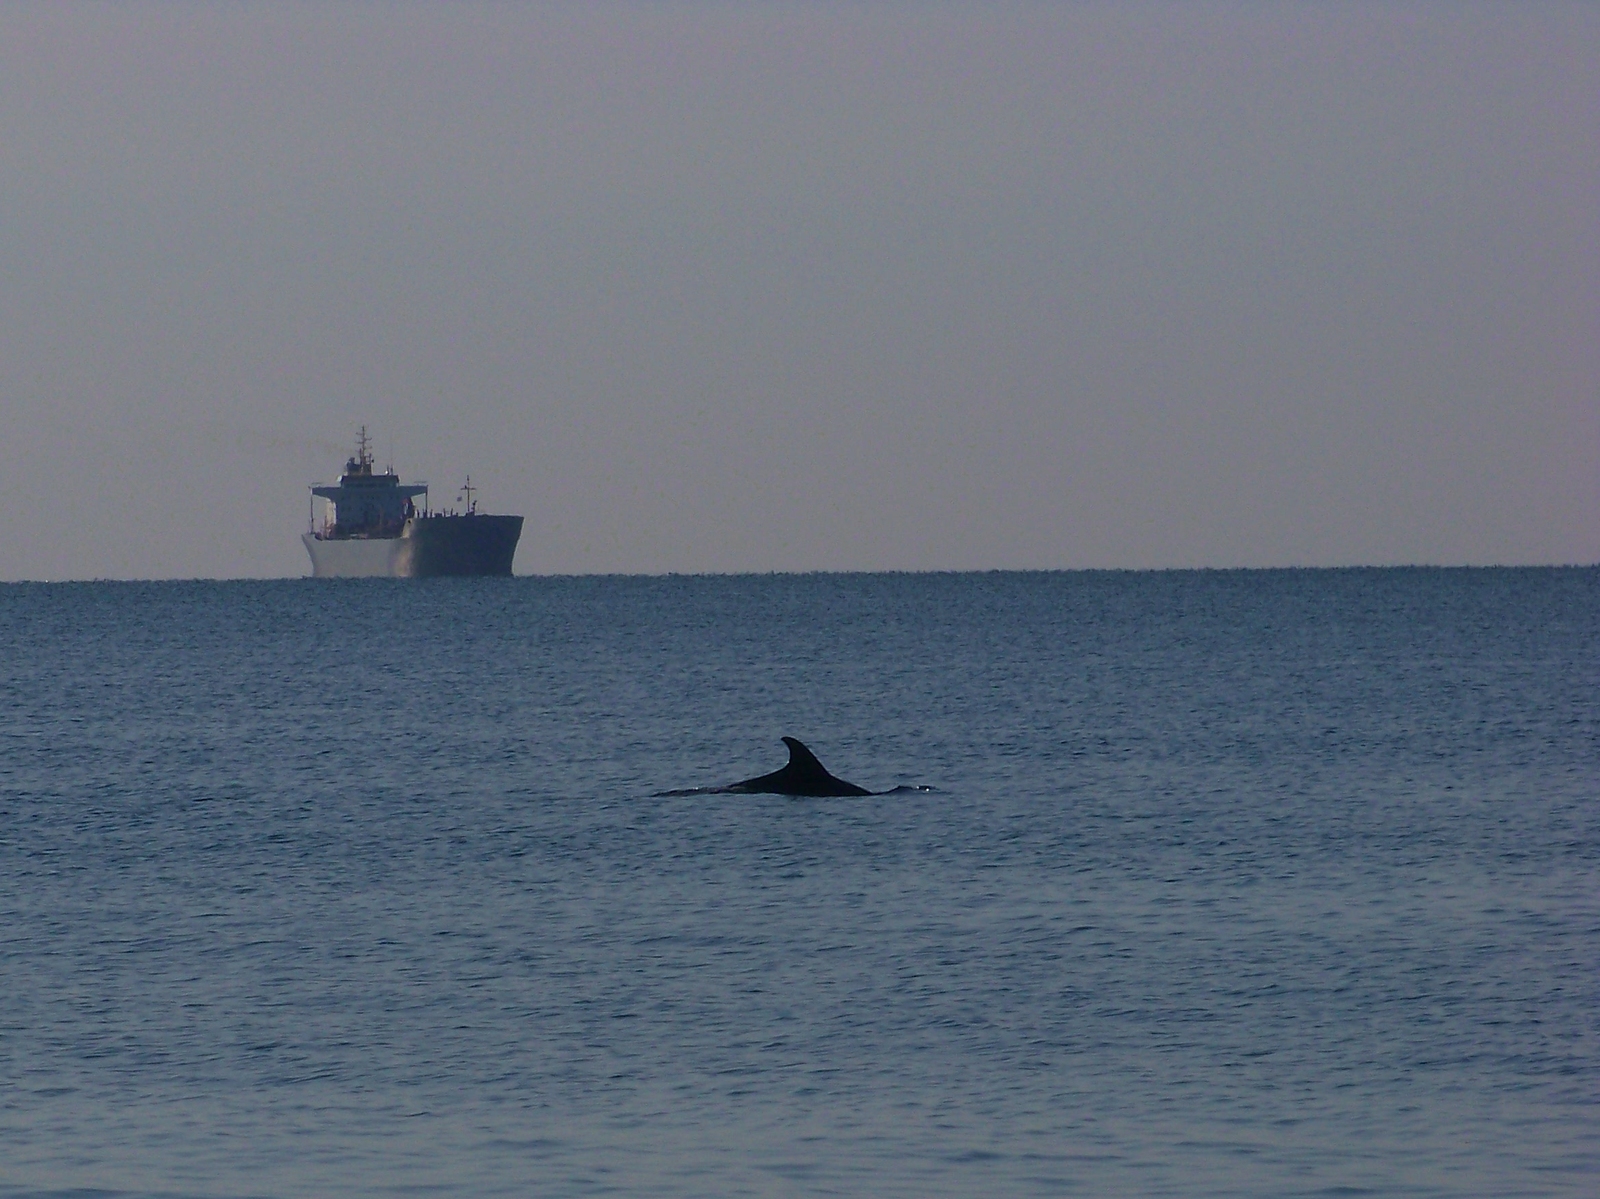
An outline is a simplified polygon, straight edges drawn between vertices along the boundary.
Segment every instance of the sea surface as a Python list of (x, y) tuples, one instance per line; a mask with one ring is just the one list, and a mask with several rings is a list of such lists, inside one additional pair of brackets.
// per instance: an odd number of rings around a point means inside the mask
[[(1600, 570), (1586, 568), (22, 584), (0, 587), (0, 1196), (1592, 1196), (1600, 1193)], [(802, 738), (835, 774), (892, 796), (827, 799), (659, 793), (728, 783), (782, 766), (784, 734)]]

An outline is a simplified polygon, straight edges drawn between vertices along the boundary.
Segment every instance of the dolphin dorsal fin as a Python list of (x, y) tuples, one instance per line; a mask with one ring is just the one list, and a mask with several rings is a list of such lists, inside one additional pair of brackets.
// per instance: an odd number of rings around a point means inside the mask
[(869, 791), (831, 775), (805, 744), (794, 738), (784, 735), (783, 740), (790, 752), (789, 761), (782, 769), (737, 783), (721, 789), (728, 793), (767, 793), (797, 796), (829, 797), (870, 795)]
[(807, 777), (814, 775), (828, 777), (827, 772), (820, 762), (805, 744), (793, 737), (785, 736), (781, 738), (789, 749), (790, 757), (787, 769), (800, 772)]

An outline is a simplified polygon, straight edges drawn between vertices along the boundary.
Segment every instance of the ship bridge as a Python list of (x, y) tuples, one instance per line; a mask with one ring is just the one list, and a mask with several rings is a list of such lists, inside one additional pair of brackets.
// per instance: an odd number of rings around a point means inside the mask
[(381, 473), (375, 472), (365, 427), (360, 432), (357, 454), (348, 459), (338, 485), (313, 485), (311, 494), (333, 504), (333, 514), (325, 535), (338, 538), (358, 536), (375, 537), (397, 537), (408, 519), (415, 514), (414, 497), (427, 495), (427, 483), (402, 485), (392, 467)]

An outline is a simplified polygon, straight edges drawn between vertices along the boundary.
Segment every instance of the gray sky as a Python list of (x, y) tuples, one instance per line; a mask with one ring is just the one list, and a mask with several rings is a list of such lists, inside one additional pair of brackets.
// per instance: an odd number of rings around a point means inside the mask
[(0, 579), (303, 575), (307, 483), (335, 476), (361, 422), (404, 476), (426, 478), (444, 503), (469, 471), (487, 510), (526, 514), (518, 573), (1594, 562), (1600, 559), (1600, 4), (1177, 4), (585, 3), (6, 4), (0, 19)]

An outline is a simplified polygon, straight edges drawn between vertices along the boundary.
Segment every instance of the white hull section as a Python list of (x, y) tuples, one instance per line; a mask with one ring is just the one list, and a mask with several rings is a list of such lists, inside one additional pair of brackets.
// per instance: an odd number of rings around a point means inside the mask
[(398, 577), (402, 572), (398, 569), (403, 543), (402, 538), (325, 540), (306, 533), (301, 536), (311, 558), (313, 577)]

